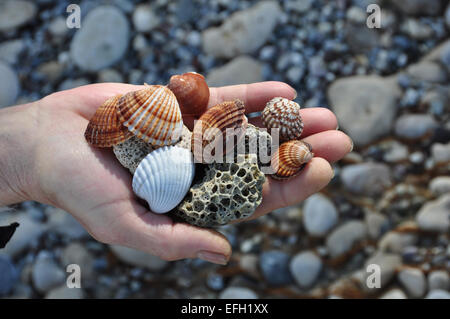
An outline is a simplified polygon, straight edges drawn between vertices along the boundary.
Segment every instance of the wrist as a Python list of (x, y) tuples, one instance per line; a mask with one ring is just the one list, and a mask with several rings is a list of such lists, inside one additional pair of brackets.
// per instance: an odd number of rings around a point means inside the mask
[(7, 205), (17, 203), (23, 201), (35, 199), (36, 183), (35, 157), (37, 144), (37, 106), (38, 101), (34, 103), (0, 109), (0, 205)]

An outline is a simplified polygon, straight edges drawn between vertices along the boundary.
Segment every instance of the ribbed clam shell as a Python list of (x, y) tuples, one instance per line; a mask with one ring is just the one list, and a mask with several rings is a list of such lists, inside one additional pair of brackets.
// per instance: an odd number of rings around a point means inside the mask
[(175, 95), (178, 101), (181, 111), (183, 115), (189, 115), (200, 116), (206, 111), (210, 94), (208, 86), (203, 75), (194, 72), (190, 72), (179, 75), (175, 75), (171, 77), (168, 87)]
[(94, 115), (89, 122), (84, 134), (87, 142), (97, 147), (110, 147), (123, 142), (132, 136), (132, 133), (124, 126), (122, 124), (119, 118), (118, 102), (122, 95), (117, 95), (105, 101), (96, 111)]
[(262, 120), (265, 127), (270, 130), (274, 128), (278, 128), (281, 141), (295, 140), (299, 139), (303, 130), (303, 122), (300, 113), (300, 105), (293, 101), (280, 97), (276, 97), (268, 102), (262, 113)]
[(187, 193), (192, 183), (195, 172), (195, 166), (192, 153), (187, 149), (176, 146), (164, 146), (148, 154), (141, 162), (137, 168), (133, 176), (132, 186), (133, 190), (138, 197), (145, 199), (148, 203), (151, 210), (156, 213), (165, 213), (171, 210), (179, 204)]
[[(221, 103), (207, 110), (194, 125), (192, 140), (192, 148), (195, 160), (203, 163), (212, 161), (211, 159), (206, 157), (205, 147), (213, 146), (215, 150), (221, 150), (211, 143), (218, 143), (222, 142), (222, 154), (211, 154), (215, 157), (221, 156), (230, 152), (234, 149), (227, 149), (227, 143), (230, 139), (234, 139), (234, 135), (227, 134), (227, 129), (234, 129), (237, 136), (237, 143), (245, 136), (245, 132), (248, 122), (245, 113), (245, 105), (241, 100), (238, 99)], [(223, 139), (216, 138), (220, 134), (222, 134)]]
[(159, 146), (172, 145), (178, 141), (183, 125), (181, 113), (178, 103), (175, 96), (171, 90), (164, 86), (156, 85), (151, 85), (143, 89), (125, 94), (119, 101), (120, 118), (125, 126), (138, 137), (155, 146)]
[(272, 177), (276, 179), (282, 179), (292, 177), (297, 175), (306, 163), (310, 161), (313, 157), (312, 149), (311, 145), (305, 142), (296, 140), (292, 140), (282, 144), (273, 155), (271, 161), (271, 165), (272, 169), (276, 172)]

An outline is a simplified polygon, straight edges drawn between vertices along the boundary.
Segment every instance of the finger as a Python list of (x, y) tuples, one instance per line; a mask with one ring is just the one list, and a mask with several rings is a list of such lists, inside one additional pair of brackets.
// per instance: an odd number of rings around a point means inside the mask
[[(303, 138), (308, 136), (314, 134), (324, 131), (331, 130), (336, 130), (338, 125), (337, 118), (333, 112), (326, 108), (320, 107), (311, 108), (301, 109), (300, 113), (304, 126), (303, 131), (301, 137)], [(261, 117), (251, 118), (249, 122), (256, 126), (261, 127), (265, 127), (262, 123)]]
[(295, 90), (286, 83), (274, 81), (228, 86), (217, 88), (210, 88), (210, 98), (208, 103), (210, 107), (225, 101), (239, 99), (243, 101), (246, 107), (246, 112), (248, 113), (261, 111), (267, 102), (274, 97), (282, 97), (290, 99), (294, 99), (297, 95)]
[(67, 105), (73, 105), (78, 113), (85, 118), (89, 120), (93, 115), (99, 106), (109, 98), (119, 94), (124, 94), (128, 92), (138, 90), (143, 88), (143, 86), (117, 83), (101, 83), (95, 84), (87, 85), (64, 91), (57, 92), (52, 96), (59, 98), (63, 93), (64, 97), (64, 100), (67, 101)]
[(214, 230), (196, 227), (185, 223), (173, 223), (169, 216), (156, 214), (147, 211), (141, 206), (137, 204), (132, 208), (130, 213), (124, 214), (120, 221), (121, 233), (124, 234), (117, 243), (122, 245), (150, 253), (166, 260), (175, 260), (187, 258), (200, 258), (218, 264), (226, 264), (231, 254), (231, 246), (225, 237)]
[(333, 171), (329, 163), (324, 158), (314, 157), (305, 167), (300, 174), (300, 175), (284, 181), (279, 181), (268, 177), (263, 187), (263, 198), (262, 202), (253, 215), (248, 219), (253, 219), (279, 208), (297, 204), (305, 199), (309, 196), (319, 191), (329, 183), (333, 175)]
[(304, 139), (303, 140), (311, 145), (315, 157), (320, 157), (325, 159), (329, 162), (334, 162), (341, 159), (348, 153), (353, 149), (353, 144), (349, 136), (344, 133), (340, 131), (332, 130), (328, 130), (311, 135)]

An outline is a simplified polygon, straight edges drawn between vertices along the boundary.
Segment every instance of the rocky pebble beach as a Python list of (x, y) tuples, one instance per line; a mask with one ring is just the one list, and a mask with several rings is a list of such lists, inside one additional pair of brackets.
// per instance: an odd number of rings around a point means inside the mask
[[(270, 80), (285, 81), (298, 91), (297, 102), (303, 107), (327, 107), (337, 114), (340, 129), (354, 140), (354, 150), (333, 166), (335, 175), (329, 186), (297, 206), (284, 208), (252, 221), (224, 226), (218, 229), (229, 239), (234, 251), (228, 266), (216, 266), (198, 259), (170, 262), (127, 248), (102, 244), (93, 239), (76, 220), (60, 209), (34, 202), (27, 202), (0, 209), (0, 224), (21, 223), (11, 241), (0, 253), (0, 296), (4, 298), (374, 298), (404, 299), (409, 298), (450, 299), (450, 6), (447, 1), (433, 0), (378, 1), (352, 0), (282, 0), (278, 1), (162, 0), (147, 2), (135, 0), (81, 1), (81, 29), (69, 29), (66, 24), (68, 0), (5, 0), (0, 3), (0, 107), (35, 101), (53, 92), (96, 82), (167, 83), (171, 75), (194, 71), (205, 75), (209, 85), (214, 86)], [(382, 28), (368, 29), (366, 8), (369, 3), (378, 3), (382, 10)], [(82, 289), (69, 289), (66, 285), (69, 264), (79, 264), (82, 270)], [(380, 288), (370, 288), (367, 284), (374, 263), (381, 273)]]

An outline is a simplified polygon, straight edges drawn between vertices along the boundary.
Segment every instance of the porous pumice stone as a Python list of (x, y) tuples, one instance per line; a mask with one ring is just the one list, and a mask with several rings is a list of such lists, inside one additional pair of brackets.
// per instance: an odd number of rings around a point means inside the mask
[(119, 162), (133, 174), (142, 160), (152, 151), (155, 149), (148, 143), (134, 135), (124, 142), (117, 145), (113, 146), (113, 151), (115, 155)]
[(204, 165), (204, 176), (202, 180), (193, 185), (186, 196), (177, 208), (173, 212), (174, 214), (190, 224), (202, 227), (215, 227), (227, 224), (235, 220), (251, 216), (262, 201), (262, 190), (265, 180), (265, 176), (258, 167), (256, 154), (238, 155), (238, 161), (233, 163), (215, 163)]
[[(140, 163), (149, 153), (160, 147), (154, 147), (148, 143), (134, 135), (124, 142), (117, 145), (113, 146), (113, 151), (115, 155), (119, 162), (133, 174)], [(191, 137), (192, 133), (184, 124), (181, 134), (180, 141), (174, 144), (180, 147), (190, 150), (191, 146)]]
[(259, 128), (251, 124), (248, 124), (245, 134), (244, 145), (245, 149), (237, 145), (235, 149), (235, 159), (238, 154), (255, 154), (257, 158), (258, 167), (261, 169), (265, 167), (270, 167), (271, 152), (272, 144), (272, 138), (270, 134), (266, 130), (262, 130)]

